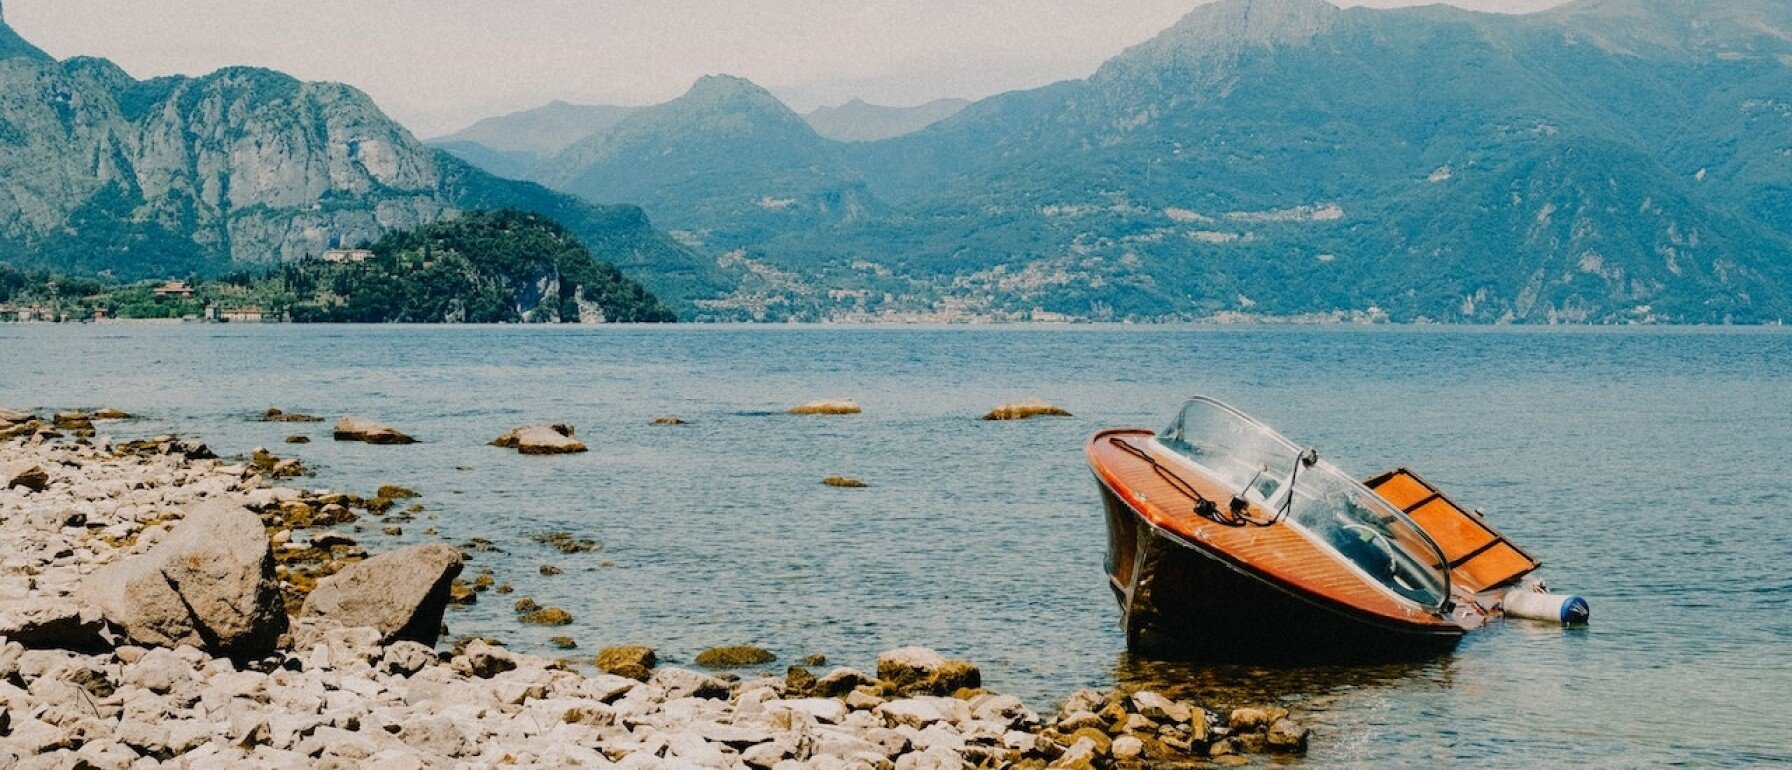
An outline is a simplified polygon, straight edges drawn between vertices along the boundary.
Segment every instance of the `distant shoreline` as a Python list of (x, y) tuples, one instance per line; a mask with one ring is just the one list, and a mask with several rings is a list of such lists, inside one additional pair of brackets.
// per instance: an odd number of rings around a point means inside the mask
[(625, 322), (588, 323), (422, 323), (410, 322), (364, 323), (360, 322), (204, 321), (189, 319), (144, 318), (58, 321), (24, 321), (0, 320), (0, 327), (221, 326), (237, 327), (472, 328), (591, 329), (611, 328), (710, 329), (966, 329), (1088, 330), (1101, 329), (1308, 329), (1312, 330), (1379, 329), (1420, 330), (1582, 330), (1778, 330), (1792, 328), (1783, 322), (1752, 324), (1690, 324), (1668, 323), (1630, 324), (1506, 324), (1442, 322), (1324, 322), (1265, 319), (1247, 320), (1077, 321), (681, 321), (677, 323)]

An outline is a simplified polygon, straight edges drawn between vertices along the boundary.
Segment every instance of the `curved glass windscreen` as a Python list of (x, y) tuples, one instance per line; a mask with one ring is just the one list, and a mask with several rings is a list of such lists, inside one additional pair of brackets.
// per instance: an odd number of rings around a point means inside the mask
[(1159, 443), (1205, 468), (1238, 496), (1269, 512), (1287, 511), (1283, 523), (1300, 527), (1395, 593), (1427, 606), (1442, 607), (1449, 594), (1449, 578), (1442, 566), (1447, 562), (1438, 546), (1404, 513), (1332, 465), (1322, 461), (1308, 467), (1299, 461), (1303, 450), (1267, 426), (1217, 401), (1199, 397), (1188, 402), (1173, 423), (1158, 435)]

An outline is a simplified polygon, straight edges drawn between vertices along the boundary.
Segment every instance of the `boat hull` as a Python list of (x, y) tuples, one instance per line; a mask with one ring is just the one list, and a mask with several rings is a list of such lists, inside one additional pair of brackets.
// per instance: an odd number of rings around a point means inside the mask
[(1396, 661), (1435, 656), (1456, 648), (1463, 629), (1428, 623), (1405, 624), (1364, 614), (1275, 581), (1215, 551), (1155, 526), (1130, 506), (1098, 475), (1108, 526), (1107, 573), (1121, 609), (1130, 651), (1153, 657), (1227, 662), (1302, 663)]

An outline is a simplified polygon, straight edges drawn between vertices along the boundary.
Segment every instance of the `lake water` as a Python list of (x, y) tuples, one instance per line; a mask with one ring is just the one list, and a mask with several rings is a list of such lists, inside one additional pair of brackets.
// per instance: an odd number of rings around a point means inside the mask
[[(761, 643), (791, 663), (811, 652), (867, 669), (880, 649), (921, 643), (980, 663), (988, 684), (1046, 707), (1073, 688), (1142, 680), (1224, 705), (1284, 701), (1317, 726), (1309, 764), (1324, 766), (1746, 765), (1792, 763), (1792, 478), (1792, 335), (1779, 330), (1539, 330), (1235, 328), (628, 328), (0, 325), (0, 405), (23, 408), (119, 406), (144, 418), (107, 427), (116, 436), (181, 430), (230, 455), (265, 445), (316, 470), (306, 484), (362, 492), (393, 482), (419, 489), (429, 512), (395, 538), (359, 533), (374, 550), (423, 539), (430, 525), (452, 542), (486, 536), (504, 550), (472, 561), (517, 589), (449, 617), (452, 634), (496, 635), (514, 647), (547, 653), (549, 636), (572, 634), (585, 654), (611, 643), (648, 643), (676, 663), (716, 644)], [(1543, 559), (1550, 584), (1591, 598), (1594, 624), (1581, 630), (1508, 622), (1471, 635), (1454, 656), (1411, 666), (1272, 670), (1165, 665), (1128, 659), (1101, 567), (1105, 532), (1081, 445), (1100, 426), (1165, 424), (1185, 395), (1209, 393), (1255, 414), (1361, 476), (1410, 464)], [(346, 411), (387, 421), (422, 440), (405, 448), (331, 442), (327, 424), (285, 425), (251, 421), (269, 405), (334, 417)], [(484, 444), (507, 428), (536, 421), (571, 421), (591, 453), (528, 458)], [(1031, 395), (1066, 406), (1075, 418), (990, 424), (975, 419), (997, 402)], [(546, 630), (516, 625), (509, 604), (523, 595), (573, 612), (573, 626)], [(866, 411), (856, 417), (791, 417), (789, 406), (820, 397), (855, 397)], [(603, 551), (569, 557), (527, 538), (552, 529), (601, 539)], [(866, 490), (822, 487), (830, 474), (864, 479)], [(664, 413), (689, 420), (683, 427), (649, 427)], [(280, 443), (295, 431), (315, 440), (299, 447)]]

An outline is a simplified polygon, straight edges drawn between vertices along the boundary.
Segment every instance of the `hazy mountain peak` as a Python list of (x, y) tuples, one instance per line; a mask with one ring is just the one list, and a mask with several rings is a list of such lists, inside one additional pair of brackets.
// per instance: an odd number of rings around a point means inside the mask
[(0, 59), (25, 58), (41, 61), (53, 61), (52, 57), (17, 34), (10, 26), (5, 23), (3, 6), (0, 6)]
[(1159, 36), (1160, 40), (1185, 43), (1229, 43), (1237, 45), (1269, 45), (1305, 42), (1332, 25), (1342, 10), (1326, 0), (1221, 0), (1196, 8)]
[(1737, 60), (1773, 57), (1784, 63), (1792, 52), (1792, 4), (1781, 0), (1727, 0), (1721, 3), (1704, 0), (1579, 0), (1536, 15), (1539, 22), (1558, 25), (1573, 36), (1615, 53), (1630, 56), (1665, 54)]
[(958, 113), (971, 104), (969, 100), (945, 98), (910, 107), (896, 107), (874, 104), (857, 97), (836, 107), (820, 107), (802, 116), (816, 132), (825, 137), (839, 141), (876, 141), (913, 133)]
[(1325, 0), (1221, 0), (1195, 9), (1171, 27), (1145, 43), (1133, 47), (1107, 62), (1091, 79), (1095, 81), (1126, 79), (1141, 74), (1155, 78), (1176, 70), (1229, 59), (1248, 49), (1305, 45), (1334, 26), (1344, 11)]
[(498, 153), (517, 156), (507, 175), (518, 175), (539, 159), (552, 155), (591, 135), (607, 130), (640, 108), (619, 106), (574, 104), (563, 100), (555, 100), (540, 107), (484, 119), (466, 129), (432, 140), (453, 153), (474, 144)]
[(730, 103), (749, 102), (764, 104), (776, 103), (780, 108), (784, 107), (783, 103), (767, 90), (745, 78), (724, 74), (713, 74), (700, 77), (685, 94), (674, 102), (703, 102), (712, 103), (725, 101)]

